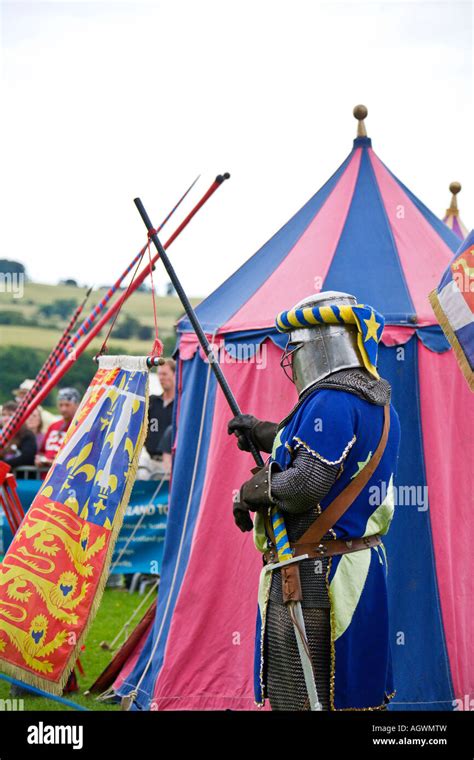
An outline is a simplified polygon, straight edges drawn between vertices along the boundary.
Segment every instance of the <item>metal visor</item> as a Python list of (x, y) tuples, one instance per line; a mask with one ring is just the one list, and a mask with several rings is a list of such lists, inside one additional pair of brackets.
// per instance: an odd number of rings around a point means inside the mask
[(295, 353), (305, 344), (302, 342), (297, 342), (297, 343), (289, 341), (283, 353), (280, 361), (280, 365), (284, 372), (287, 378), (292, 382), (294, 382), (293, 377), (293, 360)]

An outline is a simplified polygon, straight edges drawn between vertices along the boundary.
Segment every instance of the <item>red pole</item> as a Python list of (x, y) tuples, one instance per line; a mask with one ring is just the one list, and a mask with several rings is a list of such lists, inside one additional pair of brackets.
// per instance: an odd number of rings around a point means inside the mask
[(14, 435), (9, 432), (15, 429), (16, 421), (23, 418), (23, 413), (27, 408), (29, 403), (35, 396), (47, 375), (50, 374), (50, 369), (52, 365), (60, 355), (62, 350), (69, 340), (70, 334), (76, 323), (78, 318), (86, 303), (92, 289), (90, 287), (82, 303), (76, 309), (73, 314), (58, 343), (49, 355), (35, 378), (34, 383), (32, 387), (21, 401), (14, 414), (8, 421), (4, 428), (0, 432), (0, 449), (3, 449), (9, 442)]
[[(150, 271), (150, 262), (140, 273), (130, 286), (107, 311), (84, 338), (80, 345), (76, 347), (74, 352), (70, 354), (56, 370), (27, 407), (21, 419), (17, 422), (12, 434), (13, 436), (24, 422), (67, 372), (97, 334), (122, 305), (125, 300), (143, 283)], [(225, 174), (218, 176), (204, 195), (163, 246), (166, 249), (188, 224), (197, 212), (230, 175)], [(160, 257), (157, 252), (151, 260), (153, 266)]]

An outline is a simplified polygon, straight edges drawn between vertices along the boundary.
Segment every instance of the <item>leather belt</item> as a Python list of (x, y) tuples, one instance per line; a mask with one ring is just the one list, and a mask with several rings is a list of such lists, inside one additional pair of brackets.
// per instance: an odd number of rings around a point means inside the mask
[[(289, 543), (294, 557), (296, 557), (307, 554), (309, 558), (317, 558), (326, 557), (350, 553), (378, 546), (382, 543), (380, 535), (377, 534), (372, 536), (347, 540), (341, 539), (323, 539), (319, 544), (309, 543)], [(273, 548), (264, 553), (266, 564), (278, 562), (278, 558), (276, 548)]]

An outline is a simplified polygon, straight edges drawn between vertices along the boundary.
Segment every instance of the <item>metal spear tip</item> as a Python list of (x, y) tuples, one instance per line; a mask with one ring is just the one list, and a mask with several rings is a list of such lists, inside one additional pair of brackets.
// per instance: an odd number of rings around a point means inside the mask
[(354, 116), (358, 121), (357, 137), (366, 137), (367, 135), (364, 120), (368, 114), (368, 110), (365, 105), (359, 104), (354, 107), (353, 112)]
[(449, 188), (450, 192), (454, 195), (458, 194), (461, 191), (462, 187), (461, 183), (457, 182), (458, 181), (454, 181), (450, 183)]

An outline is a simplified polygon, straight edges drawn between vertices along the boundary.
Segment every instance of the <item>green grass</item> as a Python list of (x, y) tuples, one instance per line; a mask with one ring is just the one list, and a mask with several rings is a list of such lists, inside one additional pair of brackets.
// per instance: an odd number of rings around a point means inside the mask
[[(68, 694), (64, 697), (91, 710), (120, 710), (120, 705), (107, 702), (98, 702), (94, 696), (84, 696), (83, 692), (88, 689), (112, 659), (112, 653), (99, 647), (102, 641), (106, 641), (110, 644), (127, 620), (143, 599), (138, 593), (130, 594), (126, 591), (114, 589), (106, 589), (103, 595), (100, 607), (96, 617), (89, 631), (84, 650), (79, 656), (86, 675), (81, 676), (76, 668), (80, 689), (76, 694)], [(72, 709), (46, 698), (24, 696), (24, 711), (67, 711)], [(0, 700), (9, 698), (10, 684), (0, 679)], [(132, 629), (139, 621), (145, 612), (143, 607), (131, 623)], [(118, 645), (123, 644), (123, 635)]]

